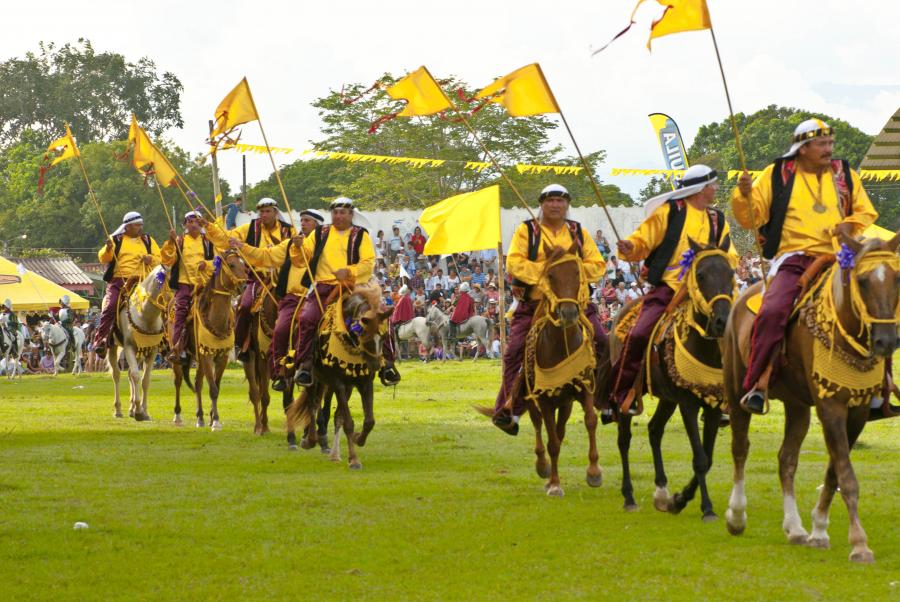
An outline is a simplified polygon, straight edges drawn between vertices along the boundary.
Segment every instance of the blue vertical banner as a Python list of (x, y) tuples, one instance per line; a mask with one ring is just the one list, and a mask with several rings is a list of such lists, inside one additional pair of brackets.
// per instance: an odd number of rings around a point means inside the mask
[(672, 170), (686, 170), (689, 165), (680, 130), (674, 120), (666, 114), (660, 113), (652, 113), (649, 117), (657, 137), (667, 169)]

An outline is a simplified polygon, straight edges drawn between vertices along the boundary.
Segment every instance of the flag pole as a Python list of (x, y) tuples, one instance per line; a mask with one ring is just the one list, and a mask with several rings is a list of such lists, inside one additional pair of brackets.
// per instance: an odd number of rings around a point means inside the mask
[(91, 184), (88, 178), (87, 173), (82, 160), (80, 149), (76, 153), (76, 157), (78, 161), (80, 168), (82, 174), (88, 189), (88, 194), (92, 201), (98, 214), (99, 219), (107, 239), (111, 238), (109, 232), (102, 215), (99, 204), (97, 200)]
[[(222, 206), (221, 201), (222, 199), (217, 164), (217, 158), (216, 147), (212, 147), (215, 149), (211, 152), (212, 172), (212, 177), (214, 200), (214, 206), (216, 219), (222, 218)], [(213, 119), (208, 121), (210, 136), (211, 140), (214, 127), (214, 123)]]
[(497, 248), (498, 256), (498, 278), (499, 300), (498, 298), (501, 351), (501, 374), (502, 372), (502, 360), (506, 347), (506, 319), (505, 315), (506, 311), (505, 306), (505, 268), (503, 260), (503, 255), (502, 240), (498, 244)]
[(155, 188), (157, 189), (159, 197), (163, 210), (163, 212), (166, 217), (171, 229), (175, 230), (173, 219), (169, 215), (164, 196), (160, 184), (154, 173)]

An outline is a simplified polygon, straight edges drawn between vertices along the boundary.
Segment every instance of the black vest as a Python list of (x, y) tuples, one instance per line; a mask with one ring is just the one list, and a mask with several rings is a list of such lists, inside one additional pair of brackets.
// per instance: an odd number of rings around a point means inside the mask
[[(113, 236), (114, 246), (114, 257), (107, 266), (107, 268), (103, 276), (103, 280), (108, 283), (112, 280), (116, 264), (116, 260), (121, 248), (124, 234), (120, 234)], [(152, 246), (150, 236), (146, 234), (142, 234), (140, 237), (144, 243), (148, 255), (152, 253)]]
[[(312, 282), (310, 274), (315, 274), (317, 267), (319, 261), (330, 232), (330, 225), (323, 225), (316, 228), (314, 233), (315, 239), (315, 243), (313, 255), (309, 262), (309, 269), (305, 272), (301, 282), (303, 286), (308, 288)], [(350, 231), (347, 250), (347, 265), (354, 265), (358, 263), (360, 259), (360, 249), (364, 236), (367, 230), (359, 226), (351, 226)], [(279, 277), (279, 288), (286, 289), (287, 279), (285, 274), (284, 287)]]
[[(796, 170), (796, 161), (793, 159), (777, 158), (774, 163), (772, 174), (772, 203), (770, 209), (769, 221), (758, 229), (762, 245), (763, 256), (767, 259), (774, 258), (780, 245), (781, 237), (788, 206), (792, 193)], [(832, 173), (837, 176), (837, 180), (845, 182), (849, 194), (843, 199), (838, 199), (842, 204), (842, 211), (845, 217), (852, 214), (853, 183), (848, 160), (832, 160)]]
[[(535, 261), (537, 260), (541, 239), (541, 228), (539, 222), (533, 219), (524, 221), (528, 229), (528, 257), (529, 261)], [(566, 220), (566, 224), (573, 241), (576, 243), (578, 256), (583, 256), (583, 232), (579, 222), (572, 220)], [(512, 286), (519, 287), (524, 290), (523, 296), (526, 300), (532, 286), (518, 279), (513, 277), (511, 281)]]
[[(275, 290), (276, 294), (282, 296), (285, 294), (287, 282), (291, 264), (288, 250), (283, 263), (279, 270), (278, 279), (278, 283)], [(245, 243), (258, 248), (260, 242), (262, 225), (260, 219), (253, 219), (250, 223)], [(291, 237), (292, 226), (285, 222), (279, 220), (280, 228), (280, 238), (279, 243), (286, 239)]]
[[(183, 246), (184, 236), (179, 236), (176, 243), (178, 256), (170, 274), (169, 283), (170, 288), (175, 289), (179, 284), (180, 266), (183, 254)], [(201, 234), (201, 238), (204, 250), (203, 255), (205, 260), (209, 261), (214, 258), (214, 248), (212, 243), (205, 236)]]
[[(649, 254), (644, 263), (645, 279), (654, 286), (658, 286), (662, 281), (662, 276), (669, 265), (679, 244), (686, 220), (687, 209), (683, 200), (678, 201), (670, 199), (666, 202), (669, 206), (669, 211), (665, 235), (661, 244)], [(730, 243), (728, 235), (723, 237), (725, 224), (725, 216), (722, 211), (712, 208), (707, 208), (707, 214), (710, 224), (710, 231), (709, 240), (704, 242), (710, 245), (727, 247)], [(705, 241), (694, 241), (701, 244)]]

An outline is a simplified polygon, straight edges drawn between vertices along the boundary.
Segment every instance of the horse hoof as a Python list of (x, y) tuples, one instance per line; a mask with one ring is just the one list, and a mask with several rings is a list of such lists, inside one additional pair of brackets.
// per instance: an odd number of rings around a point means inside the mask
[(805, 542), (808, 547), (820, 549), (830, 549), (830, 541), (828, 537), (817, 537), (809, 536)]
[(196, 423), (196, 427), (199, 428), (201, 428), (205, 426), (205, 424), (204, 420), (200, 419), (198, 419)]
[(588, 473), (586, 479), (587, 484), (591, 487), (600, 487), (602, 484), (602, 472), (595, 475)]
[(302, 438), (301, 441), (300, 445), (302, 449), (307, 450), (311, 449), (316, 446), (316, 443), (311, 441), (307, 438)]
[(134, 410), (129, 410), (129, 417), (134, 418), (135, 415)]
[(715, 522), (719, 519), (716, 513), (712, 511), (703, 514), (701, 521), (705, 523), (710, 523)]
[(222, 430), (222, 424), (219, 420), (215, 420), (211, 422), (211, 427), (210, 427), (213, 432), (218, 432)]
[(263, 425), (260, 430), (259, 434), (262, 435), (264, 435), (270, 433), (270, 430), (268, 426), (267, 425)]
[(800, 532), (787, 533), (788, 542), (792, 545), (806, 545), (809, 539), (809, 535), (804, 531), (798, 531)]
[(350, 470), (361, 470), (362, 468), (362, 464), (357, 461), (353, 461), (355, 462), (350, 462), (348, 466)]
[(178, 414), (176, 414), (173, 419), (173, 421), (174, 425), (178, 426), (182, 426), (183, 422), (181, 416)]
[(137, 413), (133, 415), (133, 417), (137, 422), (149, 421), (150, 419), (149, 415), (141, 413)]
[(320, 446), (320, 452), (323, 454), (329, 454), (331, 453), (331, 449), (329, 447), (325, 446)]
[(547, 488), (547, 495), (554, 497), (564, 497), (564, 492), (560, 485), (552, 485)]
[(686, 502), (683, 502), (680, 493), (676, 493), (668, 502), (667, 511), (672, 514), (679, 514), (683, 510), (686, 505)]
[(551, 471), (549, 465), (545, 460), (544, 462), (538, 461), (536, 464), (536, 471), (539, 477), (545, 479), (549, 479)]
[(668, 512), (669, 506), (671, 502), (671, 497), (667, 487), (657, 487), (656, 492), (655, 490), (653, 501), (655, 509), (661, 512)]
[(873, 552), (867, 548), (864, 549), (852, 551), (848, 559), (852, 562), (864, 564), (871, 564), (875, 561)]
[(292, 443), (288, 445), (288, 451), (296, 451), (298, 450), (298, 446), (297, 445)]
[(341, 462), (341, 458), (339, 454), (335, 454), (333, 453), (329, 455), (329, 460), (336, 463)]
[(726, 526), (729, 533), (736, 536), (742, 535), (746, 527), (746, 513), (742, 511), (739, 517), (736, 514), (730, 507), (726, 512)]
[(635, 503), (626, 503), (624, 506), (624, 511), (630, 513), (636, 512), (639, 511), (639, 506)]

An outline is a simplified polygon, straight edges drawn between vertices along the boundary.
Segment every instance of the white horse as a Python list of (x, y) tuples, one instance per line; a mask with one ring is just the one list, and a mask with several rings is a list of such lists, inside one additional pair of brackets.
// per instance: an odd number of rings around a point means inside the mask
[[(50, 350), (54, 360), (54, 375), (58, 374), (62, 362), (65, 357), (69, 342), (69, 338), (64, 328), (59, 324), (42, 321), (40, 328), (41, 338), (45, 346)], [(82, 350), (85, 339), (84, 331), (80, 328), (73, 328), (74, 346), (73, 350), (74, 354), (74, 358), (72, 374), (75, 374), (84, 372), (82, 362)]]
[[(457, 332), (459, 339), (468, 336), (474, 336), (479, 343), (485, 348), (487, 357), (491, 357), (490, 337), (494, 322), (491, 319), (476, 315), (457, 326)], [(428, 310), (426, 319), (429, 326), (436, 328), (440, 336), (445, 355), (449, 350), (447, 337), (449, 332), (450, 320), (449, 316), (432, 304)], [(478, 349), (473, 360), (478, 358)]]
[[(138, 421), (151, 420), (147, 410), (147, 401), (151, 370), (164, 329), (163, 317), (166, 307), (163, 295), (166, 290), (167, 269), (161, 265), (154, 268), (146, 278), (136, 286), (131, 295), (126, 299), (121, 299), (117, 319), (118, 331), (114, 331), (114, 335), (106, 355), (111, 369), (115, 395), (115, 417), (122, 417), (120, 398), (118, 348), (122, 346), (128, 367), (128, 375), (130, 386), (130, 405), (129, 416)], [(145, 345), (137, 342), (135, 337), (140, 337), (146, 342), (153, 341)]]
[[(21, 324), (19, 330), (13, 333), (8, 330), (8, 319), (5, 314), (0, 317), (0, 337), (2, 340), (4, 351), (2, 357), (5, 372), (9, 380), (24, 373), (21, 365), (21, 358), (24, 353), (24, 347), (25, 337)], [(12, 354), (12, 342), (16, 342), (17, 354)]]
[(419, 316), (395, 328), (395, 333), (398, 340), (403, 341), (407, 341), (414, 338), (426, 346), (428, 350), (428, 357), (433, 346), (433, 342), (429, 325), (426, 318)]

